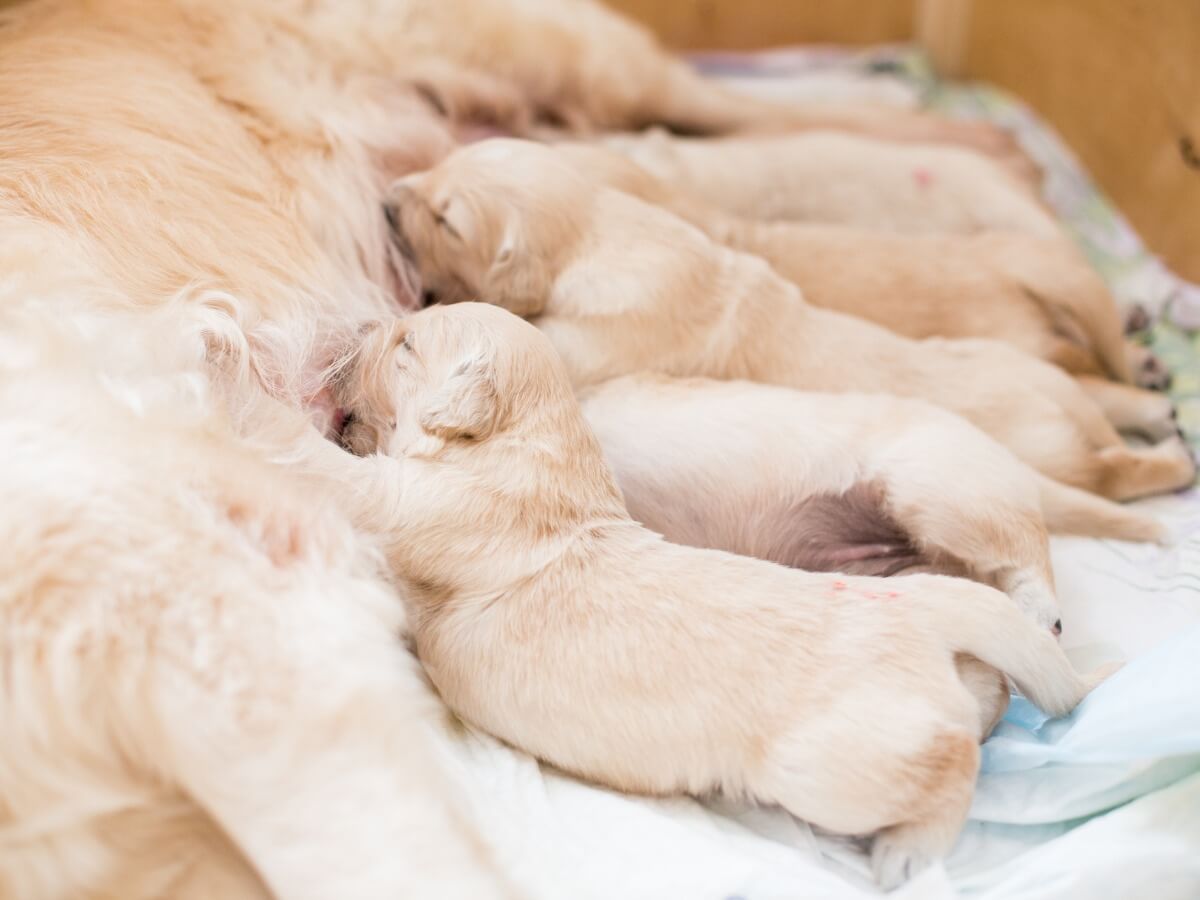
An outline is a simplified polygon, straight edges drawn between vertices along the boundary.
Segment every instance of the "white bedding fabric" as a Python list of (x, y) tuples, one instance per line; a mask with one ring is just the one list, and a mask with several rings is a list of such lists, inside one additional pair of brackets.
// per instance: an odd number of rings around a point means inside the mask
[[(1090, 645), (1066, 644), (1084, 665), (1131, 651), (1132, 661), (1095, 692), (1070, 719), (1048, 723), (1024, 701), (1017, 701), (985, 748), (985, 766), (968, 827), (946, 866), (930, 871), (893, 895), (904, 898), (1052, 898), (1190, 900), (1200, 897), (1200, 598), (1185, 578), (1174, 583), (1169, 573), (1181, 557), (1200, 550), (1194, 538), (1181, 547), (1155, 550), (1113, 542), (1056, 540), (1055, 559), (1062, 580), (1065, 621), (1086, 621)], [(579, 783), (481, 734), (450, 740), (452, 758), (475, 800), (479, 823), (493, 839), (507, 868), (538, 897), (619, 900), (782, 900), (875, 897), (861, 848), (850, 841), (817, 835), (779, 809), (759, 809), (735, 803), (633, 798)], [(1149, 553), (1166, 574), (1147, 579), (1129, 558)]]

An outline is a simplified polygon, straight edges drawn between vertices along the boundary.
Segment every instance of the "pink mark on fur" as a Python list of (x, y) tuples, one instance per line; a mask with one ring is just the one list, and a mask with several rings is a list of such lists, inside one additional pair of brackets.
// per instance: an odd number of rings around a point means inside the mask
[(925, 169), (916, 169), (913, 173), (916, 183), (922, 188), (927, 188), (931, 187), (934, 181), (934, 177), (932, 173)]
[(841, 581), (834, 581), (831, 588), (835, 591), (840, 591), (845, 590), (847, 586), (845, 582)]
[(900, 592), (892, 591), (883, 592), (869, 591), (861, 591), (860, 594), (864, 599), (873, 600), (898, 599), (902, 596)]

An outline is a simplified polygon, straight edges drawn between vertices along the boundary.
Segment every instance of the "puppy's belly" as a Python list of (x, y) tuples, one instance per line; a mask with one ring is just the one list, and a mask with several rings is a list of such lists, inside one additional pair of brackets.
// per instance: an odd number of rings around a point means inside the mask
[(860, 482), (841, 494), (819, 494), (798, 498), (782, 497), (753, 509), (746, 522), (746, 541), (752, 555), (809, 571), (833, 571), (862, 575), (887, 576), (930, 565), (931, 561), (918, 551), (907, 532), (886, 510), (884, 488), (871, 482)]
[(670, 521), (654, 522), (638, 516), (636, 498), (630, 498), (630, 511), (653, 529), (661, 530), (668, 540), (752, 556), (808, 571), (826, 571), (860, 575), (886, 576), (917, 571), (954, 572), (951, 560), (936, 559), (918, 549), (911, 536), (887, 510), (885, 488), (875, 482), (859, 482), (843, 493), (830, 492), (796, 496), (783, 491), (772, 496), (758, 495), (702, 508), (692, 508), (689, 514)]

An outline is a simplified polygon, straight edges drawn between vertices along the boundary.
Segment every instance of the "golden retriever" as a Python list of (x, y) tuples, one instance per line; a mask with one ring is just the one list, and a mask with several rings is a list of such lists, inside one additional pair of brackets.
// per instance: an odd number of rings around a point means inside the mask
[(879, 881), (889, 887), (950, 849), (966, 816), (979, 764), (978, 737), (1002, 688), (996, 676), (978, 700), (955, 667), (961, 653), (1011, 676), (1038, 706), (1056, 715), (1070, 710), (1095, 682), (1075, 674), (1049, 631), (1025, 616), (999, 591), (970, 581), (932, 575), (877, 578), (809, 573), (723, 552), (673, 545), (632, 521), (577, 404), (566, 369), (546, 335), (505, 311), (483, 303), (433, 308), (373, 329), (336, 390), (354, 417), (345, 442), (365, 459), (336, 460), (363, 516), (382, 537), (389, 563), (411, 601), (416, 652), (446, 703), (467, 720), (567, 771), (622, 790), (656, 794), (721, 792), (778, 804), (827, 830), (875, 835), (871, 859)]

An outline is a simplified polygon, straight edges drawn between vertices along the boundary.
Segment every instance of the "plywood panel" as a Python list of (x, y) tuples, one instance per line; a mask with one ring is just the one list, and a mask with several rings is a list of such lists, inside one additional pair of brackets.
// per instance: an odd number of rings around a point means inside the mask
[(683, 49), (753, 49), (797, 43), (838, 43), (863, 44), (906, 41), (912, 37), (914, 16), (913, 0), (604, 0), (611, 6), (650, 26), (667, 45)]
[(1146, 240), (1174, 269), (1192, 280), (1200, 280), (1200, 2), (1193, 0), (972, 0), (961, 61), (966, 76), (1000, 84), (1022, 97), (1055, 126)]

